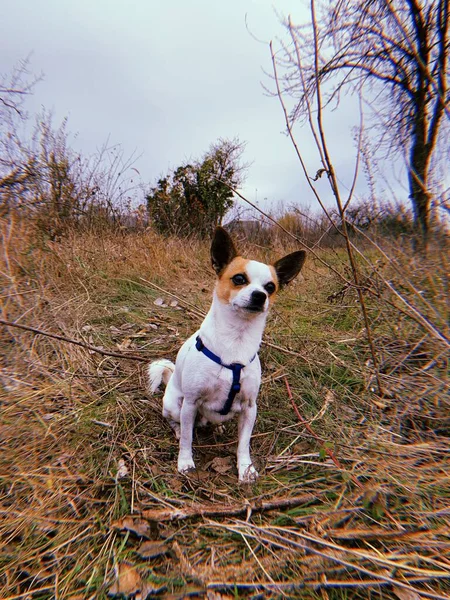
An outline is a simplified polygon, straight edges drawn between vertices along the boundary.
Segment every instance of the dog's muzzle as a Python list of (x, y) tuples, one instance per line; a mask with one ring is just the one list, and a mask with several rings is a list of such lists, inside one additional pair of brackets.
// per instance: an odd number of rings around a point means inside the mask
[(268, 296), (264, 292), (260, 291), (253, 291), (250, 298), (250, 302), (245, 308), (250, 311), (255, 312), (260, 312), (264, 310), (265, 302)]

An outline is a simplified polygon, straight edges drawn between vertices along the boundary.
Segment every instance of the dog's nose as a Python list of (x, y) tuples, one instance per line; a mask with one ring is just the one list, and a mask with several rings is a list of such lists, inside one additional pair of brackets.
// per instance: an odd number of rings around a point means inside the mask
[(264, 292), (260, 291), (253, 291), (251, 295), (251, 300), (253, 305), (259, 306), (263, 306), (267, 297), (267, 296)]

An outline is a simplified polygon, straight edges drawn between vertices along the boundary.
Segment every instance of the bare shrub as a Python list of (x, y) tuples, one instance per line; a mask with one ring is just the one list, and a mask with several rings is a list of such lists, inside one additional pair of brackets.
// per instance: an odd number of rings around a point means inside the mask
[(4, 217), (12, 212), (25, 215), (34, 222), (39, 229), (51, 238), (58, 237), (71, 228), (114, 227), (120, 225), (121, 214), (127, 211), (138, 187), (134, 182), (135, 176), (131, 174), (134, 156), (125, 159), (122, 147), (105, 143), (97, 153), (89, 158), (71, 149), (66, 118), (58, 127), (54, 127), (51, 113), (44, 111), (37, 117), (35, 127), (30, 140), (25, 142), (16, 137), (10, 149), (8, 162), (4, 162), (5, 173), (0, 181), (0, 212)]

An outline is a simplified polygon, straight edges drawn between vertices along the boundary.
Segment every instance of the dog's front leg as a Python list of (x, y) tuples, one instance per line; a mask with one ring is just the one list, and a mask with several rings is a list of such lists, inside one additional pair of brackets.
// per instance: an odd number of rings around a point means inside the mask
[(181, 408), (180, 417), (180, 437), (178, 463), (178, 471), (183, 474), (187, 473), (190, 470), (195, 469), (195, 466), (192, 455), (192, 448), (193, 430), (197, 409), (195, 401), (190, 401), (185, 397)]
[(250, 452), (250, 440), (256, 418), (257, 410), (256, 401), (251, 406), (248, 404), (244, 407), (239, 415), (238, 429), (239, 433), (239, 438), (237, 454), (237, 466), (239, 474), (239, 482), (248, 483), (255, 481), (259, 476), (251, 461)]

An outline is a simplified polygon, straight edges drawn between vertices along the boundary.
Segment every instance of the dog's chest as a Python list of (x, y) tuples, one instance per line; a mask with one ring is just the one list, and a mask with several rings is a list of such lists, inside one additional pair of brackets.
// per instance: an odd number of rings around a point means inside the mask
[(198, 409), (209, 421), (219, 423), (228, 420), (241, 411), (243, 403), (254, 403), (259, 387), (259, 379), (257, 374), (250, 366), (242, 370), (240, 378), (241, 389), (234, 397), (230, 411), (227, 415), (220, 415), (219, 413), (224, 407), (231, 390), (232, 382), (232, 375), (230, 370), (223, 367), (215, 375), (207, 380), (201, 388), (198, 399)]

